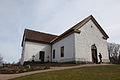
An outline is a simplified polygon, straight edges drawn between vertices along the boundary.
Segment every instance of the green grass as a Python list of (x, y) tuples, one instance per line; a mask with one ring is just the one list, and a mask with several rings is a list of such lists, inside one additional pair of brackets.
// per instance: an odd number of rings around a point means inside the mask
[(32, 75), (30, 75), (26, 76), (13, 79), (10, 80), (120, 80), (120, 65), (108, 65), (106, 66), (98, 66), (88, 67), (84, 67), (72, 69), (57, 71), (55, 71), (40, 73)]

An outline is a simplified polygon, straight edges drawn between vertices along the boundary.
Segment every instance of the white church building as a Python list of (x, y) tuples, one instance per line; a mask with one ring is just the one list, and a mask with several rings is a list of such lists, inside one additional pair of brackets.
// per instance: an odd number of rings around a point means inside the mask
[(36, 31), (27, 29), (25, 29), (22, 42), (22, 49), (21, 64), (28, 61), (32, 61), (47, 62), (47, 61), (52, 62), (74, 62), (79, 63), (83, 62), (88, 63), (97, 63), (100, 61), (98, 56), (100, 52), (102, 55), (102, 61), (105, 62), (109, 62), (108, 50), (107, 45), (107, 39), (109, 38), (107, 34), (105, 32), (92, 15), (90, 15), (90, 16), (86, 18), (66, 31), (60, 35), (54, 35), (46, 33)]

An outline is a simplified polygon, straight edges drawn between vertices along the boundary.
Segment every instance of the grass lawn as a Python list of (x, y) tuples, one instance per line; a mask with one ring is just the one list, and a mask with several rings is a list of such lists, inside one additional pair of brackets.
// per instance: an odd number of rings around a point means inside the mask
[(88, 67), (84, 67), (72, 69), (57, 71), (55, 71), (40, 73), (32, 75), (30, 75), (26, 76), (13, 79), (10, 80), (120, 80), (120, 65), (107, 65), (105, 66), (98, 66)]

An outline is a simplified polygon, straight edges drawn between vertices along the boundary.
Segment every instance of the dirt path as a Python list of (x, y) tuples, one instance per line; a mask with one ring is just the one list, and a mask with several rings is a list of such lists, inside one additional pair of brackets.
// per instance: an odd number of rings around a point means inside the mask
[(0, 80), (7, 80), (13, 78), (19, 77), (32, 74), (38, 73), (51, 71), (60, 70), (68, 69), (81, 67), (90, 66), (97, 66), (108, 65), (112, 65), (110, 64), (87, 64), (83, 65), (79, 65), (75, 66), (63, 67), (51, 67), (50, 69), (44, 70), (35, 71), (22, 73), (18, 74), (0, 74)]

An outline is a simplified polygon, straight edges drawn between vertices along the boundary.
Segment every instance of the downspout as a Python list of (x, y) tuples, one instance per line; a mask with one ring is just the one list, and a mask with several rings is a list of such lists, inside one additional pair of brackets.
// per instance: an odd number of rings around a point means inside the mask
[(51, 63), (52, 61), (52, 43), (51, 45)]
[(74, 53), (73, 54), (75, 64), (76, 62), (76, 42), (75, 41), (76, 37), (74, 32), (74, 38), (73, 45), (74, 45), (73, 49)]

